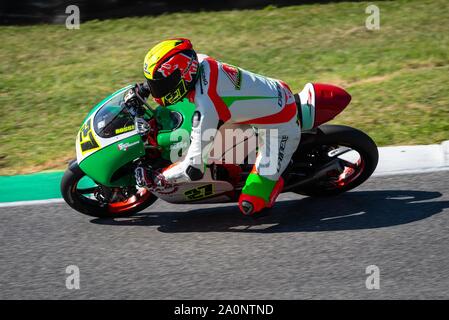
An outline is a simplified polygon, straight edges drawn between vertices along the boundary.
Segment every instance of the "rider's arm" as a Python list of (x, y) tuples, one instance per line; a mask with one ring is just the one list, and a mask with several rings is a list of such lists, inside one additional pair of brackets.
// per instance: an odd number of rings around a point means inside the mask
[(194, 181), (202, 178), (209, 153), (212, 146), (219, 122), (219, 118), (214, 105), (211, 99), (208, 95), (208, 86), (211, 82), (207, 78), (209, 75), (208, 64), (205, 62), (202, 66), (205, 72), (201, 75), (207, 79), (200, 78), (196, 86), (195, 98), (194, 102), (197, 107), (192, 118), (192, 122), (191, 143), (184, 160), (180, 162), (163, 172), (164, 176), (168, 181), (175, 182)]

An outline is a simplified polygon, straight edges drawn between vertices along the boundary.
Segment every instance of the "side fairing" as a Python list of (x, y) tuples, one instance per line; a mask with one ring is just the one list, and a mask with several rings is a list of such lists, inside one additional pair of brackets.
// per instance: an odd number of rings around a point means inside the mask
[(128, 171), (120, 171), (121, 168), (132, 161), (145, 155), (145, 150), (140, 136), (137, 134), (120, 140), (102, 148), (84, 159), (80, 164), (80, 168), (91, 178), (100, 184), (112, 187), (115, 186), (134, 185), (135, 183), (133, 176), (128, 174)]

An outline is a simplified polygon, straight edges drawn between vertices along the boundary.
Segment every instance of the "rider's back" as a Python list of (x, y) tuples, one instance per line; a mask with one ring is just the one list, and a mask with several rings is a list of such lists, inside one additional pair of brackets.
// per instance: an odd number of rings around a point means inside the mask
[[(198, 55), (199, 59), (201, 71), (199, 80), (196, 87), (196, 91), (195, 100), (201, 101), (201, 95), (207, 95), (210, 100), (218, 109), (220, 118), (225, 121), (229, 120), (233, 122), (252, 122), (250, 120), (273, 115), (273, 121), (276, 121), (275, 116), (283, 111), (287, 103), (291, 102), (292, 96), (289, 90), (285, 90), (285, 86), (281, 81), (267, 77), (215, 60), (204, 55)], [(220, 104), (224, 106), (220, 111)]]

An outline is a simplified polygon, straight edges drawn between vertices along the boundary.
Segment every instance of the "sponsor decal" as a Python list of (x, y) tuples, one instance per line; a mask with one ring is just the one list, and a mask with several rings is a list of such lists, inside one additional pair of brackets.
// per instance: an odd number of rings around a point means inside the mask
[(131, 131), (135, 129), (135, 126), (134, 125), (130, 125), (128, 126), (116, 129), (115, 132), (115, 134), (120, 134)]
[(181, 53), (174, 56), (166, 62), (159, 67), (157, 71), (161, 73), (165, 77), (167, 77), (173, 73), (177, 69), (184, 70), (182, 77), (184, 79), (188, 82), (192, 82), (194, 74), (198, 71), (198, 61), (186, 55)]
[(203, 67), (201, 67), (200, 70), (202, 81), (204, 86), (207, 86), (208, 84), (208, 82), (206, 78), (205, 72)]
[(213, 195), (214, 195), (213, 186), (212, 184), (207, 184), (209, 185), (204, 185), (184, 192), (184, 194), (188, 200), (197, 200), (209, 197)]
[(126, 151), (131, 147), (139, 144), (141, 142), (139, 141), (134, 141), (136, 142), (128, 143), (119, 143), (117, 146), (118, 150), (122, 151)]
[(240, 90), (241, 88), (241, 70), (238, 68), (234, 66), (223, 63), (221, 66), (223, 71), (227, 76), (234, 86), (236, 90)]
[(179, 188), (178, 185), (174, 184), (170, 184), (163, 187), (157, 187), (150, 191), (154, 192), (152, 193), (157, 193), (163, 195), (169, 195), (173, 194), (178, 191)]
[(281, 109), (283, 105), (282, 93), (281, 88), (279, 84), (276, 84), (277, 93), (278, 105)]
[(179, 84), (177, 88), (173, 92), (169, 93), (165, 96), (161, 98), (164, 103), (173, 104), (179, 101), (187, 92), (185, 81), (182, 79)]
[(284, 158), (284, 153), (286, 144), (288, 140), (288, 136), (284, 135), (283, 135), (280, 142), (279, 150), (278, 155), (278, 159), (277, 172), (279, 172), (280, 171), (282, 162)]
[(309, 87), (308, 92), (308, 99), (307, 104), (311, 105), (312, 103), (312, 93)]

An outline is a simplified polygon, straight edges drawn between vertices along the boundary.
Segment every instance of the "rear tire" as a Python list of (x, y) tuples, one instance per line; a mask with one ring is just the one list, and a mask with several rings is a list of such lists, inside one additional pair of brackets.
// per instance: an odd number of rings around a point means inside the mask
[(96, 200), (90, 199), (80, 194), (77, 190), (77, 183), (86, 175), (80, 168), (77, 162), (71, 162), (68, 168), (65, 172), (61, 181), (60, 190), (65, 202), (72, 208), (79, 212), (89, 216), (100, 218), (109, 218), (126, 217), (143, 210), (152, 204), (157, 200), (157, 197), (152, 194), (148, 194), (143, 202), (125, 211), (119, 212), (113, 212), (107, 204), (103, 204)]
[(323, 125), (317, 128), (318, 133), (311, 141), (299, 146), (298, 153), (306, 152), (314, 147), (322, 145), (330, 145), (347, 146), (358, 152), (363, 160), (363, 169), (359, 175), (347, 184), (337, 188), (331, 189), (326, 188), (320, 185), (314, 184), (292, 190), (293, 192), (304, 195), (317, 197), (330, 196), (334, 196), (352, 189), (358, 186), (367, 180), (372, 174), (377, 167), (378, 159), (378, 150), (376, 145), (372, 139), (365, 133), (357, 129), (348, 126), (336, 125)]

